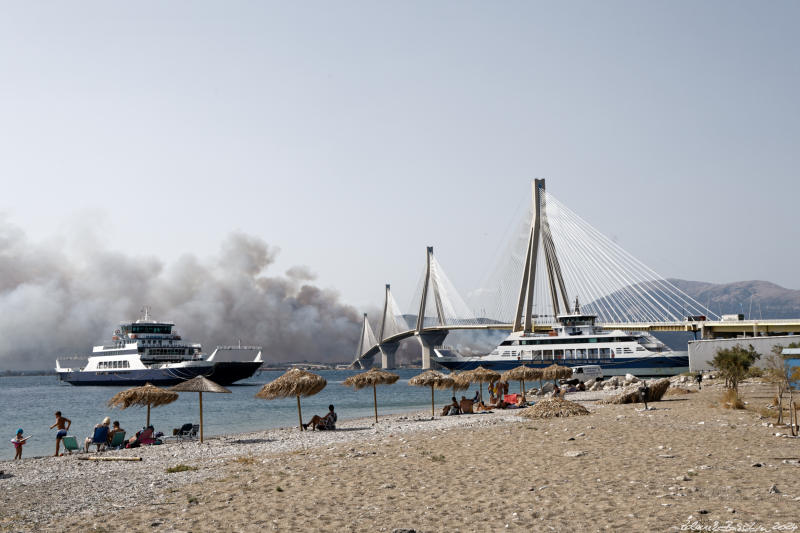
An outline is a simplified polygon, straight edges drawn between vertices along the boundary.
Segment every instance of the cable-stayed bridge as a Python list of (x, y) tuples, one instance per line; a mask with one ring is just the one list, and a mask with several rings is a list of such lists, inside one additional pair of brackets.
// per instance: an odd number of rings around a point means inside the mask
[[(450, 331), (469, 330), (550, 331), (558, 315), (574, 313), (580, 300), (581, 313), (597, 315), (598, 326), (610, 330), (637, 331), (683, 331), (698, 332), (705, 337), (800, 332), (800, 320), (726, 321), (689, 296), (627, 252), (574, 213), (546, 191), (544, 180), (534, 180), (531, 207), (518, 231), (512, 233), (506, 247), (484, 287), (471, 293), (472, 309), (462, 298), (433, 253), (433, 247), (427, 247), (425, 269), (411, 306), (415, 313), (403, 314), (387, 284), (385, 288), (384, 305), (376, 335), (365, 313), (354, 366), (371, 366), (377, 353), (381, 355), (381, 367), (395, 367), (395, 355), (402, 340), (415, 336), (422, 348), (422, 368), (430, 368), (434, 348), (440, 346)], [(474, 308), (488, 309), (491, 317), (477, 317)]]

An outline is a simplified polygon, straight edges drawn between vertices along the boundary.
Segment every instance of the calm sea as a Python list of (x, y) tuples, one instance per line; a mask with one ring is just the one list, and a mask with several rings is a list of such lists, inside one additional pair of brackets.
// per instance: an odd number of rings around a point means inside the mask
[[(12, 459), (14, 453), (11, 441), (19, 427), (32, 437), (24, 447), (24, 457), (51, 455), (55, 452), (55, 430), (47, 429), (55, 422), (54, 412), (59, 410), (72, 421), (71, 433), (81, 442), (105, 416), (118, 420), (130, 436), (146, 423), (146, 408), (133, 407), (126, 410), (111, 409), (106, 406), (108, 399), (124, 388), (108, 387), (79, 387), (59, 383), (55, 376), (35, 376), (31, 377), (0, 377), (0, 437), (6, 444), (0, 448), (0, 460)], [(233, 394), (203, 394), (204, 434), (208, 436), (292, 426), (298, 424), (296, 399), (262, 400), (254, 397), (260, 386), (280, 376), (283, 372), (263, 372), (229, 387)], [(341, 383), (356, 371), (320, 371), (329, 384), (317, 395), (301, 399), (304, 422), (315, 414), (325, 415), (329, 404), (334, 404), (340, 420), (373, 415), (373, 394), (371, 388), (355, 391)], [(430, 389), (408, 386), (408, 379), (421, 372), (413, 369), (396, 371), (401, 377), (395, 384), (377, 387), (378, 415), (430, 408)], [(199, 423), (198, 398), (197, 393), (180, 393), (179, 399), (172, 404), (152, 409), (151, 420), (157, 431), (170, 435), (173, 428), (189, 422)], [(436, 404), (440, 407), (449, 402), (451, 394), (446, 391), (436, 391)]]

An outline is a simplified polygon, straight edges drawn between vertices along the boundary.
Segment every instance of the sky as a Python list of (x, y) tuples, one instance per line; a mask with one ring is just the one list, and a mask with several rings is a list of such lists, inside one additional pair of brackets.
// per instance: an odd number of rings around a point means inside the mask
[(229, 235), (248, 235), (266, 242), (276, 257), (269, 267), (276, 274), (300, 265), (315, 275), (317, 284), (359, 310), (382, 305), (384, 283), (391, 283), (401, 308), (411, 302), (430, 245), (462, 294), (480, 286), (513, 222), (530, 203), (531, 179), (546, 178), (548, 191), (602, 232), (663, 276), (714, 282), (760, 279), (799, 289), (796, 210), (800, 137), (800, 4), (793, 2), (259, 2), (2, 2), (0, 16), (0, 223), (19, 231), (35, 246), (111, 250), (142, 261), (174, 262), (185, 256), (218, 257)]

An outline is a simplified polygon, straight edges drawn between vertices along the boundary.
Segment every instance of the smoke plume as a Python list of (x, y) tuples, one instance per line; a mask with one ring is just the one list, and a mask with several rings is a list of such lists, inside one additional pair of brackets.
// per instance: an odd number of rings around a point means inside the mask
[(360, 330), (360, 316), (355, 309), (341, 302), (336, 292), (322, 289), (312, 284), (314, 277), (307, 267), (293, 267), (284, 275), (266, 274), (279, 251), (256, 237), (238, 233), (228, 236), (217, 255), (208, 260), (187, 254), (168, 264), (151, 257), (133, 257), (104, 247), (96, 243), (76, 245), (53, 240), (43, 243), (31, 243), (21, 230), (0, 217), (0, 369), (45, 369), (54, 367), (56, 357), (87, 354), (93, 345), (109, 341), (112, 332), (121, 321), (139, 318), (144, 305), (151, 306), (154, 319), (175, 321), (177, 329), (186, 340), (202, 343), (209, 354), (217, 344), (235, 344), (262, 345), (264, 362), (307, 361), (352, 361)]

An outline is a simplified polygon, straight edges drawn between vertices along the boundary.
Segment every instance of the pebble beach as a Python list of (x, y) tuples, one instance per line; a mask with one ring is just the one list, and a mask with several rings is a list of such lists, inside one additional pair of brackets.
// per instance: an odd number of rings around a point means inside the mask
[[(620, 531), (701, 531), (717, 522), (735, 527), (759, 527), (789, 531), (800, 528), (800, 442), (759, 414), (758, 409), (733, 410), (720, 407), (722, 384), (710, 382), (699, 393), (692, 383), (674, 383), (684, 394), (669, 394), (646, 411), (641, 404), (610, 405), (599, 402), (614, 391), (593, 391), (567, 396), (588, 408), (589, 416), (527, 420), (514, 410), (430, 419), (430, 411), (382, 416), (376, 425), (372, 419), (345, 420), (341, 412), (337, 432), (303, 432), (290, 428), (215, 437), (204, 442), (188, 441), (137, 449), (103, 452), (100, 457), (141, 457), (141, 461), (87, 461), (88, 454), (0, 462), (0, 531), (259, 531)], [(766, 402), (770, 391), (765, 384), (745, 383), (740, 392), (751, 408)]]

